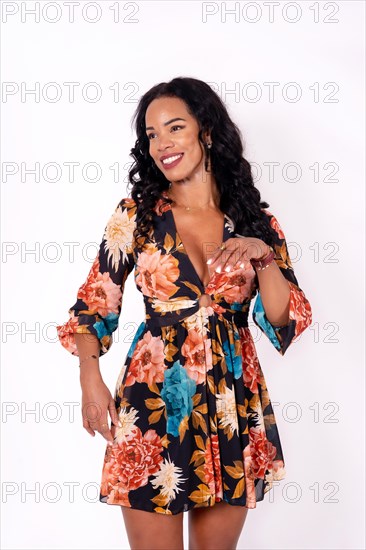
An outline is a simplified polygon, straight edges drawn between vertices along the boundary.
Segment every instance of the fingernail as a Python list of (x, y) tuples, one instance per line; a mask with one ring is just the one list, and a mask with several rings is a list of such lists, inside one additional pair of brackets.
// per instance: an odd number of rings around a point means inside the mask
[(211, 264), (212, 260), (211, 258), (209, 259), (208, 259), (206, 263), (209, 264)]
[(219, 266), (214, 270), (217, 272), (221, 272), (221, 266)]
[(114, 444), (110, 441), (108, 441), (107, 444), (108, 446), (112, 446)]
[(225, 271), (228, 271), (226, 272), (230, 271), (231, 267), (232, 266), (228, 266), (225, 268)]
[(121, 422), (122, 421), (118, 421), (118, 426), (122, 428), (123, 426)]

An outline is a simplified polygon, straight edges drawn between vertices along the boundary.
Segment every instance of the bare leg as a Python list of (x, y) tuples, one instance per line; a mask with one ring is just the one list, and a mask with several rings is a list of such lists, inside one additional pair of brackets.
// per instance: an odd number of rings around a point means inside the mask
[(202, 508), (194, 508), (189, 511), (189, 550), (235, 550), (247, 516), (248, 508), (241, 506), (234, 506), (222, 501), (212, 507)]
[(183, 550), (183, 512), (175, 515), (168, 515), (144, 511), (121, 506), (124, 521), (131, 550)]

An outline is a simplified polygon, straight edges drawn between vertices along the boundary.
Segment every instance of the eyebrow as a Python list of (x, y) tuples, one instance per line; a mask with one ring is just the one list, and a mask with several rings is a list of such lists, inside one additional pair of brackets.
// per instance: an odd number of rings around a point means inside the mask
[[(186, 119), (177, 117), (178, 118), (174, 118), (164, 123), (164, 126), (166, 126), (176, 121), (182, 120), (180, 121), (186, 121)], [(155, 128), (152, 126), (148, 126), (150, 127), (146, 127), (146, 131), (148, 130), (152, 130)]]

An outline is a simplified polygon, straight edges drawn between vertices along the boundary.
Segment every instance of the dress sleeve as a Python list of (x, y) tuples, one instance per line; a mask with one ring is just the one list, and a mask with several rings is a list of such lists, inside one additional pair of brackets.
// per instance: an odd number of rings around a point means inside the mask
[(117, 328), (122, 305), (122, 299), (126, 278), (134, 267), (133, 244), (133, 231), (135, 227), (136, 205), (132, 199), (126, 197), (120, 201), (105, 227), (103, 237), (96, 257), (85, 281), (78, 290), (76, 303), (69, 310), (69, 320), (62, 325), (57, 326), (57, 335), (62, 346), (73, 355), (79, 356), (74, 337), (74, 333), (92, 334), (97, 337), (100, 343), (100, 356), (106, 353), (112, 345), (112, 334)]
[(290, 345), (312, 322), (312, 312), (310, 304), (300, 287), (296, 278), (288, 251), (287, 245), (284, 233), (275, 216), (268, 211), (265, 212), (270, 218), (270, 223), (277, 233), (277, 241), (274, 246), (275, 258), (274, 258), (282, 273), (287, 280), (290, 287), (289, 322), (279, 327), (271, 324), (267, 318), (262, 302), (259, 289), (254, 305), (252, 316), (254, 322), (267, 337), (282, 356)]

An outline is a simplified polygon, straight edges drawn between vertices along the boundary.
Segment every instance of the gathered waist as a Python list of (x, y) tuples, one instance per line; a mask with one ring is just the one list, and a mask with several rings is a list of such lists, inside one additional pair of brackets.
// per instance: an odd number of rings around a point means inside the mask
[(172, 325), (183, 321), (192, 315), (202, 310), (205, 315), (212, 316), (216, 316), (235, 323), (237, 327), (248, 327), (248, 317), (249, 303), (236, 303), (230, 304), (222, 300), (218, 301), (212, 300), (209, 305), (204, 305), (200, 300), (201, 296), (196, 299), (175, 298), (168, 300), (161, 300), (154, 298), (145, 297), (146, 316), (145, 321), (146, 325), (165, 326)]

